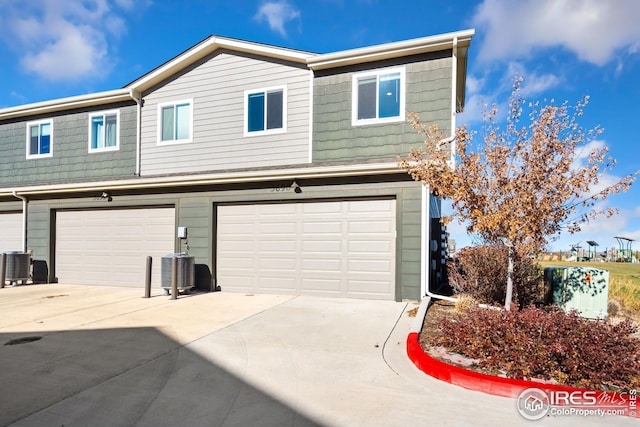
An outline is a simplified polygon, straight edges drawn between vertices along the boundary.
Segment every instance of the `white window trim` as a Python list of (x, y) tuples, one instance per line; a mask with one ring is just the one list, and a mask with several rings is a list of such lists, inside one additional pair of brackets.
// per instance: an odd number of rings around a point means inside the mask
[[(120, 121), (119, 110), (108, 110), (106, 111), (94, 112), (89, 114), (88, 125), (88, 153), (95, 153), (113, 151), (119, 151), (120, 135)], [(103, 118), (108, 115), (113, 115), (116, 114), (116, 145), (113, 147), (93, 148), (91, 147), (92, 133), (92, 118), (98, 116), (102, 116)]]
[[(169, 145), (189, 143), (193, 141), (193, 135), (194, 131), (193, 127), (193, 123), (194, 105), (193, 98), (185, 99), (174, 101), (159, 103), (157, 107), (157, 145)], [(175, 106), (181, 104), (190, 104), (189, 125), (189, 137), (185, 139), (172, 140), (162, 141), (162, 108), (168, 106)]]
[[(383, 69), (354, 74), (352, 77), (352, 126), (362, 126), (375, 124), (401, 122), (405, 121), (406, 87), (406, 74), (405, 67), (398, 67), (394, 68)], [(400, 109), (399, 116), (395, 117), (362, 119), (360, 121), (357, 116), (358, 111), (358, 81), (361, 79), (375, 77), (378, 81), (379, 75), (400, 73)], [(378, 99), (379, 95), (378, 90), (378, 86), (376, 86), (376, 112), (379, 104)]]
[[(247, 137), (286, 133), (287, 129), (287, 112), (288, 108), (287, 95), (287, 85), (282, 86), (276, 86), (264, 88), (258, 88), (244, 91), (244, 121), (243, 125), (244, 129), (244, 136)], [(277, 91), (279, 90), (283, 91), (283, 124), (282, 128), (272, 129), (267, 129), (260, 131), (248, 132), (248, 95), (263, 92), (266, 94), (268, 92)], [(266, 126), (266, 120), (267, 108), (265, 108), (265, 128)]]
[[(26, 123), (26, 159), (33, 159), (53, 157), (54, 128), (53, 119), (42, 119), (44, 120), (32, 121)], [(49, 153), (45, 154), (30, 154), (30, 128), (35, 125), (39, 125), (46, 123), (50, 124), (50, 148)]]

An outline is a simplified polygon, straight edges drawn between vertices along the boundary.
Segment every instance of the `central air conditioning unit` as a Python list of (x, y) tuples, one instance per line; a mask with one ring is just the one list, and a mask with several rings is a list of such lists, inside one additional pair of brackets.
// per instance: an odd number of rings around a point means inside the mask
[(24, 285), (30, 276), (31, 258), (29, 253), (14, 251), (5, 252), (6, 258), (6, 267), (4, 280), (13, 283), (23, 282)]
[(173, 266), (174, 259), (176, 259), (177, 281), (177, 289), (180, 291), (190, 292), (188, 291), (195, 286), (195, 264), (194, 257), (183, 253), (173, 253), (162, 257), (161, 262), (161, 287), (163, 288), (165, 295), (169, 295), (171, 288), (171, 283), (173, 275)]

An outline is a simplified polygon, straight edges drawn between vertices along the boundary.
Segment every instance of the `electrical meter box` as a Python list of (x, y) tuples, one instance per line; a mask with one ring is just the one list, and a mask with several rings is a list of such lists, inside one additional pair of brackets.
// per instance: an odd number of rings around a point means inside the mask
[(609, 271), (587, 267), (546, 267), (544, 271), (545, 293), (545, 303), (558, 306), (565, 311), (577, 310), (582, 317), (594, 319), (605, 319), (608, 314), (608, 303)]

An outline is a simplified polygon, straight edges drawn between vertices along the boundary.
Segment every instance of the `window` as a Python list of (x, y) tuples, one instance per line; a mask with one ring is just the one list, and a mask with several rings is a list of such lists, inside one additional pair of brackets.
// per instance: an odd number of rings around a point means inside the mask
[(51, 157), (52, 155), (53, 142), (52, 137), (52, 127), (53, 129), (52, 121), (41, 121), (35, 122), (27, 123), (27, 135), (26, 148), (27, 158), (32, 158)]
[(192, 100), (174, 102), (172, 103), (159, 104), (159, 127), (158, 131), (159, 139), (159, 143), (165, 143), (190, 142), (192, 139)]
[(404, 120), (404, 81), (405, 73), (404, 69), (393, 69), (380, 72), (354, 75), (352, 89), (353, 93), (352, 110), (352, 125), (358, 125), (387, 122)]
[(286, 88), (275, 88), (247, 91), (245, 91), (245, 135), (253, 135), (258, 133), (271, 132), (281, 132), (285, 130), (286, 126), (286, 116), (285, 112), (286, 98)]
[(119, 118), (119, 111), (109, 111), (89, 115), (89, 152), (97, 152), (118, 150), (119, 146), (119, 128), (118, 124)]

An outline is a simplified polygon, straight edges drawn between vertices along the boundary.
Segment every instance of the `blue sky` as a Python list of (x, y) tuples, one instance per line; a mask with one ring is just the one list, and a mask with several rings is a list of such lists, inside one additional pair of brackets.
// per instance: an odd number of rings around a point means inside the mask
[[(212, 34), (320, 53), (324, 53), (472, 28), (476, 30), (469, 55), (466, 110), (458, 118), (458, 124), (466, 123), (472, 128), (479, 128), (481, 106), (486, 103), (506, 104), (515, 74), (524, 76), (526, 98), (533, 100), (553, 99), (573, 103), (584, 95), (590, 95), (591, 101), (581, 123), (585, 127), (602, 126), (605, 130), (596, 143), (607, 146), (618, 164), (605, 181), (613, 182), (616, 178), (640, 169), (640, 140), (633, 126), (638, 122), (640, 90), (640, 1), (636, 0), (449, 0), (278, 0), (272, 1), (256, 0), (0, 0), (0, 108), (93, 92), (120, 88)], [(615, 235), (637, 239), (633, 249), (640, 249), (640, 181), (628, 193), (611, 197), (604, 206), (619, 208), (620, 214), (612, 218), (593, 221), (578, 235), (563, 233), (553, 248), (567, 250), (572, 243), (595, 239), (602, 248), (616, 245)], [(449, 229), (461, 247), (470, 242), (462, 226), (452, 223)]]

